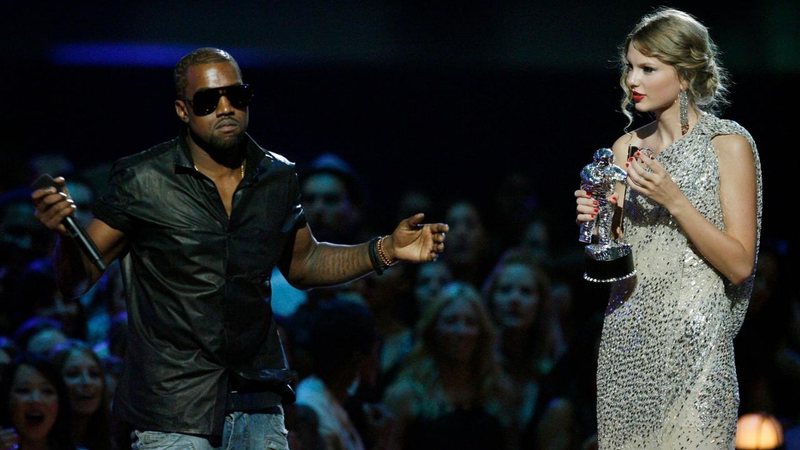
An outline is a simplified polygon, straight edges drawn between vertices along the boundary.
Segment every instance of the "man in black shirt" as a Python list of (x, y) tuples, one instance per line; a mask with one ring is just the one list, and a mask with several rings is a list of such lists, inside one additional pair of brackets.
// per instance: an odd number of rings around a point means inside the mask
[[(114, 401), (115, 414), (132, 428), (137, 448), (161, 448), (168, 442), (188, 442), (205, 449), (219, 445), (223, 436), (241, 448), (287, 448), (280, 403), (293, 400), (288, 370), (270, 309), (270, 272), (277, 265), (292, 285), (305, 288), (343, 283), (376, 271), (380, 273), (396, 261), (430, 261), (444, 249), (445, 224), (422, 224), (421, 213), (402, 221), (392, 234), (362, 244), (345, 246), (316, 241), (303, 215), (295, 166), (280, 155), (264, 150), (246, 134), (251, 88), (243, 82), (237, 62), (223, 50), (201, 47), (182, 58), (175, 67), (176, 113), (187, 129), (180, 137), (114, 163), (108, 192), (95, 204), (95, 218), (86, 229), (107, 263), (120, 257), (128, 297), (129, 341), (125, 367)], [(69, 293), (87, 279), (94, 283), (102, 274), (69, 236), (62, 221), (76, 210), (59, 177), (54, 186), (32, 192), (40, 222), (61, 235), (54, 255), (61, 288)], [(241, 440), (249, 436), (259, 438), (258, 442)]]

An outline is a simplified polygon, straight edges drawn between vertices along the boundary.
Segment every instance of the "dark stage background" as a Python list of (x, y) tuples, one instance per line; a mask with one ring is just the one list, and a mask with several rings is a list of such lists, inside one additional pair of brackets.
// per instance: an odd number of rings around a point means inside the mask
[[(61, 152), (83, 167), (96, 166), (171, 138), (179, 129), (172, 105), (171, 65), (186, 51), (205, 44), (225, 48), (240, 60), (246, 80), (256, 86), (257, 95), (251, 108), (251, 133), (261, 144), (303, 165), (322, 152), (337, 152), (363, 175), (371, 190), (372, 210), (384, 224), (393, 218), (392, 206), (400, 192), (417, 184), (443, 200), (453, 196), (468, 196), (490, 205), (500, 180), (515, 170), (531, 178), (542, 206), (563, 219), (564, 234), (574, 235), (572, 192), (578, 181), (578, 173), (596, 148), (610, 145), (626, 124), (618, 109), (616, 48), (637, 19), (658, 3), (607, 1), (571, 2), (397, 2), (385, 0), (375, 2), (214, 1), (50, 3), (46, 2), (4, 2), (0, 93), (3, 99), (2, 142), (4, 185), (20, 178), (19, 164), (33, 154)], [(764, 237), (770, 241), (790, 238), (791, 226), (780, 206), (793, 197), (791, 178), (797, 166), (796, 150), (788, 138), (793, 126), (800, 72), (800, 7), (797, 2), (773, 0), (745, 5), (693, 2), (666, 2), (695, 14), (710, 27), (733, 78), (732, 105), (722, 116), (740, 121), (755, 137), (761, 154), (765, 183)]]
[[(41, 2), (0, 0), (0, 192), (31, 183), (28, 161), (35, 155), (60, 153), (103, 180), (112, 161), (175, 137), (181, 128), (173, 107), (172, 67), (182, 55), (201, 45), (225, 48), (239, 61), (245, 80), (255, 86), (256, 95), (250, 109), (250, 132), (260, 144), (297, 162), (301, 171), (319, 154), (334, 151), (353, 166), (369, 188), (368, 212), (378, 229), (388, 233), (395, 224), (397, 199), (411, 187), (430, 192), (441, 207), (458, 196), (475, 200), (492, 226), (503, 180), (515, 173), (528, 178), (539, 208), (555, 220), (553, 242), (562, 249), (555, 257), (576, 262), (574, 275), (568, 269), (557, 274), (575, 284), (573, 318), (578, 351), (591, 347), (592, 317), (602, 316), (608, 292), (596, 284), (580, 281), (580, 251), (574, 219), (574, 190), (579, 184), (579, 172), (597, 148), (610, 146), (624, 131), (626, 119), (619, 111), (617, 47), (640, 17), (662, 3), (684, 9), (709, 26), (733, 81), (730, 106), (721, 116), (738, 121), (752, 133), (760, 151), (764, 182), (762, 246), (777, 255), (778, 281), (767, 302), (754, 298), (737, 350), (743, 399), (771, 398), (786, 427), (800, 425), (796, 364), (758, 366), (778, 351), (761, 343), (795, 336), (797, 318), (786, 312), (798, 305), (793, 270), (797, 224), (794, 203), (798, 161), (795, 135), (800, 73), (800, 1), (721, 2), (628, 0), (463, 2), (382, 0), (370, 1), (127, 1)], [(578, 384), (588, 372), (591, 389), (593, 369), (573, 371)], [(800, 346), (785, 344), (787, 354), (797, 359)], [(591, 401), (579, 406), (592, 418)], [(443, 220), (441, 212), (432, 211), (428, 220)]]

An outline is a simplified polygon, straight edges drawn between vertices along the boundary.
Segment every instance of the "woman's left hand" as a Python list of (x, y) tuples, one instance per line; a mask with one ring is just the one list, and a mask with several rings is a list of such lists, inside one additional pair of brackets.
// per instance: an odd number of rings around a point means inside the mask
[(684, 196), (669, 174), (660, 163), (645, 153), (638, 151), (630, 158), (626, 164), (626, 170), (628, 174), (626, 181), (627, 185), (636, 191), (646, 196), (668, 209), (676, 202)]

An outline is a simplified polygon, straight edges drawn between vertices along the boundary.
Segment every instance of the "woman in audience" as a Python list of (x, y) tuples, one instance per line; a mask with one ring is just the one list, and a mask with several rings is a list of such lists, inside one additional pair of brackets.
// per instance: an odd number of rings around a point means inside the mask
[(416, 343), (409, 357), (406, 367), (387, 391), (384, 402), (396, 416), (395, 439), (402, 449), (427, 449), (455, 448), (464, 449), (508, 448), (510, 443), (506, 433), (511, 422), (507, 416), (509, 389), (494, 353), (495, 333), (481, 296), (471, 285), (460, 281), (446, 285), (439, 297), (424, 313), (419, 323)]
[(0, 383), (0, 423), (3, 427), (0, 431), (0, 450), (76, 450), (71, 434), (71, 408), (67, 390), (57, 370), (47, 360), (32, 354), (22, 353), (6, 369)]
[(484, 287), (484, 295), (487, 300), (490, 313), (499, 332), (498, 348), (501, 364), (512, 382), (514, 394), (512, 407), (514, 426), (521, 430), (527, 427), (534, 416), (540, 389), (541, 380), (547, 375), (564, 349), (563, 339), (558, 320), (552, 318), (550, 300), (550, 280), (543, 270), (536, 265), (528, 252), (520, 251), (511, 251), (504, 254), (487, 280)]
[(89, 450), (109, 450), (111, 446), (109, 405), (103, 367), (98, 357), (88, 345), (78, 340), (71, 340), (57, 346), (52, 352), (50, 359), (59, 371), (67, 387), (72, 406), (73, 416), (73, 437), (76, 443)]
[(453, 280), (453, 275), (448, 265), (442, 259), (421, 264), (416, 267), (416, 271), (414, 279), (413, 290), (414, 301), (413, 308), (414, 312), (409, 319), (411, 325), (415, 325), (422, 314), (438, 296), (443, 286), (449, 283)]

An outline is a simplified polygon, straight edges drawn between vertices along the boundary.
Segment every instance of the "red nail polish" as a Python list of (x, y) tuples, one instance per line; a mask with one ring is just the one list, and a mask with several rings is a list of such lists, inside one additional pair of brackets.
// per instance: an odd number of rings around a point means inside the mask
[(629, 161), (628, 163), (627, 161), (625, 164), (626, 167), (629, 167), (630, 165)]
[(593, 195), (589, 192), (586, 192), (586, 196), (591, 198), (592, 196)]

